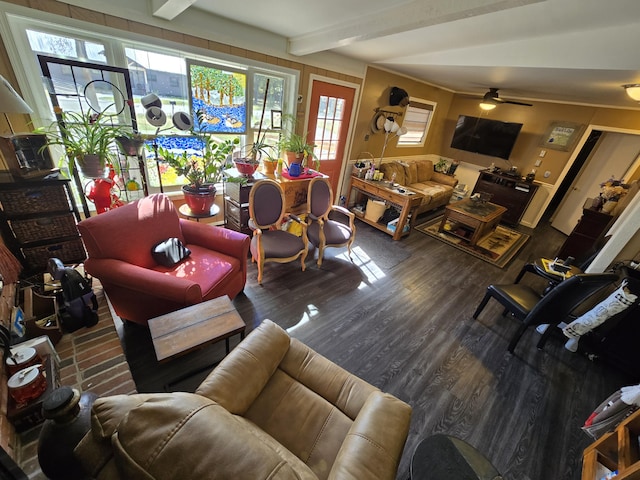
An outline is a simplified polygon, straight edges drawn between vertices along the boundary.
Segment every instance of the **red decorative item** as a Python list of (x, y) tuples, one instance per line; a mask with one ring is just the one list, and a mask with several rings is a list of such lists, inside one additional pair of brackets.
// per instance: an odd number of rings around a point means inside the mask
[(109, 173), (108, 178), (99, 178), (92, 180), (85, 185), (85, 194), (87, 198), (95, 204), (97, 213), (100, 214), (117, 207), (124, 205), (122, 201), (114, 191), (114, 188), (118, 188), (115, 179), (115, 171), (111, 165), (109, 165)]
[(236, 168), (240, 174), (247, 176), (252, 176), (255, 172), (257, 169), (259, 165), (258, 164), (241, 162), (237, 161), (234, 161)]
[(215, 201), (216, 189), (212, 184), (206, 184), (199, 187), (198, 191), (194, 191), (194, 188), (190, 186), (182, 186), (185, 202), (193, 214), (204, 214), (209, 213)]
[(18, 405), (24, 405), (41, 396), (45, 391), (47, 387), (46, 378), (42, 371), (42, 365), (35, 365), (30, 367), (23, 369), (11, 376), (8, 382), (9, 393)]

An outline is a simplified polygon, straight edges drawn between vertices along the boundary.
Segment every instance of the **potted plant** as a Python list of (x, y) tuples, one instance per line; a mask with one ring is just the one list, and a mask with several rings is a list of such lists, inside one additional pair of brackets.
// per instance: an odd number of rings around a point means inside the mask
[(239, 142), (238, 137), (232, 140), (218, 141), (205, 134), (195, 134), (201, 141), (201, 152), (191, 152), (183, 151), (179, 153), (175, 153), (163, 147), (158, 147), (158, 156), (176, 171), (177, 175), (185, 177), (188, 183), (182, 187), (186, 203), (194, 214), (207, 213), (215, 201), (216, 189), (215, 184), (222, 180), (223, 174), (227, 159)]
[(261, 139), (259, 136), (257, 141), (251, 144), (245, 145), (242, 149), (240, 157), (234, 159), (234, 162), (238, 171), (243, 175), (251, 177), (257, 169), (264, 154), (268, 158), (268, 151), (273, 147), (264, 141), (264, 133)]
[(295, 163), (301, 164), (305, 162), (307, 167), (309, 167), (310, 162), (313, 161), (314, 168), (318, 170), (320, 166), (320, 162), (314, 152), (315, 144), (308, 143), (306, 139), (306, 135), (301, 135), (294, 132), (289, 132), (283, 136), (280, 142), (280, 148), (286, 153), (288, 166)]
[(82, 174), (88, 178), (104, 178), (107, 164), (118, 165), (117, 158), (117, 151), (114, 147), (114, 143), (117, 137), (126, 135), (130, 131), (130, 127), (110, 124), (104, 121), (104, 115), (96, 113), (83, 114), (75, 112), (61, 112), (60, 121), (52, 123), (45, 132), (48, 145), (59, 145), (64, 148), (67, 158), (69, 172), (73, 173), (77, 165)]

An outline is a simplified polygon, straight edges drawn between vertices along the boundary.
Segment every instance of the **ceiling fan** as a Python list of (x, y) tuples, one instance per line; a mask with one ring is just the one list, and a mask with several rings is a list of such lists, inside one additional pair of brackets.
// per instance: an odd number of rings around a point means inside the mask
[(480, 107), (484, 110), (490, 110), (494, 108), (499, 104), (512, 104), (526, 106), (532, 106), (532, 104), (521, 102), (509, 100), (505, 100), (500, 98), (498, 92), (498, 88), (490, 88), (488, 92), (484, 94)]

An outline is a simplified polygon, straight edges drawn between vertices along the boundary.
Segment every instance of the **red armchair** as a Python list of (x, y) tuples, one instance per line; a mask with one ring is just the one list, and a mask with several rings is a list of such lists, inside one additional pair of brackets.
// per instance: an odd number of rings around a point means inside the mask
[[(224, 295), (233, 298), (245, 288), (248, 252), (250, 240), (247, 235), (223, 228), (181, 219), (170, 199), (162, 194), (156, 194), (82, 221), (77, 225), (88, 253), (85, 270), (100, 281), (115, 311), (121, 318), (146, 325), (149, 319), (181, 308)], [(177, 238), (192, 252), (187, 258), (172, 267), (161, 266), (152, 257), (152, 250), (155, 245), (170, 238)]]

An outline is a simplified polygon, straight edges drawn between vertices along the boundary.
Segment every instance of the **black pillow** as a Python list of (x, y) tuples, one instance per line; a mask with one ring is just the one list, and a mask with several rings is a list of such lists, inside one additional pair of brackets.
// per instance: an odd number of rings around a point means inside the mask
[(157, 263), (166, 267), (172, 267), (190, 255), (191, 251), (186, 247), (182, 243), (179, 239), (174, 237), (163, 241), (152, 248), (152, 256)]

